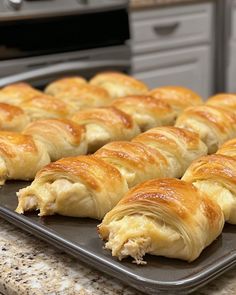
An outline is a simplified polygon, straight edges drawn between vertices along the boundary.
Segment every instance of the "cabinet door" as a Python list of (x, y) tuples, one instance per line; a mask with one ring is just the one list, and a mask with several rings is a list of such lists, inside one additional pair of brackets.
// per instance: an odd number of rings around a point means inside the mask
[(170, 7), (142, 10), (131, 13), (132, 43), (133, 52), (136, 54), (151, 52), (182, 47), (209, 43), (212, 41), (214, 5), (211, 1), (206, 3), (200, 3), (188, 5), (174, 5)]
[(137, 78), (145, 82), (151, 88), (167, 85), (178, 85), (187, 87), (199, 93), (205, 99), (212, 94), (212, 61), (211, 50), (208, 45), (201, 46), (178, 50), (167, 51), (164, 53), (148, 54), (144, 55), (134, 56), (133, 61), (133, 75)]

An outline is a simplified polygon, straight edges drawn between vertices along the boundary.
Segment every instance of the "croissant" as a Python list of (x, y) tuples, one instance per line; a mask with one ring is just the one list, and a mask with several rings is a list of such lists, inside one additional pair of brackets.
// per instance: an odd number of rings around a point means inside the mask
[(74, 111), (77, 111), (81, 109), (94, 107), (105, 106), (111, 103), (112, 100), (106, 90), (100, 87), (93, 85), (87, 84), (85, 80), (78, 77), (73, 77), (71, 78), (67, 78), (61, 79), (52, 83), (48, 85), (46, 89), (46, 93), (51, 94), (55, 96), (60, 99), (64, 100), (66, 103), (70, 103), (73, 107)]
[(20, 82), (22, 83), (17, 83), (9, 85), (5, 87), (0, 90), (0, 102), (2, 102), (12, 104), (17, 106), (24, 101), (28, 99), (33, 99), (31, 98), (43, 96), (45, 95), (40, 91), (35, 89), (28, 84), (24, 83)]
[(236, 94), (224, 93), (220, 93), (222, 94), (218, 94), (209, 98), (206, 102), (207, 105), (218, 106), (220, 106), (230, 110), (236, 111)]
[(236, 138), (235, 138), (233, 139), (232, 139), (226, 142), (221, 146), (220, 147), (217, 151), (217, 154), (220, 154), (233, 157), (236, 158)]
[(18, 133), (5, 131), (0, 131), (0, 185), (4, 184), (7, 179), (12, 179), (29, 180), (34, 178), (37, 171), (50, 162), (49, 156), (43, 145), (39, 142), (28, 135), (23, 135)]
[(166, 257), (182, 259), (190, 262), (196, 259), (202, 251), (207, 246), (220, 235), (224, 224), (224, 220), (222, 212), (219, 206), (205, 195), (199, 191), (192, 185), (183, 181), (175, 179), (155, 179), (143, 183), (131, 189), (111, 211), (106, 214), (102, 222), (98, 227), (99, 234), (103, 240), (106, 240), (105, 248), (112, 250), (112, 255), (118, 257), (119, 261), (128, 256), (131, 256), (136, 264), (144, 264), (143, 257), (146, 254), (161, 255)]
[(160, 152), (166, 159), (168, 163), (169, 169), (171, 172), (167, 175), (170, 177), (181, 177), (187, 168), (193, 160), (199, 157), (207, 154), (207, 148), (205, 144), (200, 140), (199, 135), (193, 132), (189, 131), (185, 129), (174, 127), (157, 127), (150, 130), (135, 137), (131, 142), (137, 142), (142, 143)]
[(165, 101), (152, 98), (151, 96), (139, 96), (129, 96), (121, 98), (116, 99), (111, 105), (123, 111), (132, 116), (135, 121), (140, 128), (142, 132), (157, 126), (174, 125), (176, 117), (176, 113)]
[(87, 82), (83, 77), (77, 76), (74, 76), (70, 77), (65, 77), (52, 82), (50, 84), (49, 83), (45, 89), (45, 93), (55, 96), (57, 96), (62, 92), (70, 91), (76, 89), (82, 85), (86, 85), (87, 83)]
[(30, 122), (29, 118), (24, 112), (22, 109), (16, 106), (7, 104), (5, 103), (0, 103), (0, 129), (2, 130), (15, 131), (22, 131), (25, 126)]
[(154, 178), (161, 177), (165, 177), (172, 174), (172, 172), (165, 157), (157, 150), (153, 148), (138, 142), (132, 142), (119, 141), (113, 142), (107, 144), (98, 150), (95, 154), (95, 156), (111, 164), (117, 168), (126, 180), (128, 184), (129, 188), (143, 181)]
[(202, 99), (198, 94), (187, 88), (182, 87), (178, 86), (166, 86), (162, 87), (156, 88), (152, 90), (147, 94), (152, 96), (155, 98), (160, 99), (165, 101), (175, 110), (178, 115), (184, 111), (187, 107), (200, 105), (204, 103)]
[(79, 157), (65, 158), (48, 165), (38, 172), (35, 179), (30, 186), (20, 190), (18, 194), (19, 202), (16, 212), (21, 213), (31, 210), (40, 210), (39, 216), (56, 214), (78, 217), (89, 217), (97, 219), (101, 219), (105, 214), (113, 208), (128, 190), (126, 182), (117, 169), (100, 159), (93, 156), (77, 156)]
[(223, 108), (214, 106), (206, 105), (187, 108), (177, 119), (175, 126), (188, 129), (197, 133), (201, 136), (200, 137), (208, 147), (208, 153), (214, 153), (222, 143), (236, 136), (236, 115), (232, 112)]
[(32, 135), (34, 138), (43, 143), (50, 157), (51, 161), (55, 161), (61, 158), (65, 157), (74, 156), (87, 153), (87, 141), (85, 135), (85, 128), (68, 119), (48, 119), (46, 120), (41, 120), (35, 121), (30, 124), (24, 129), (23, 133), (25, 134)]
[(236, 159), (232, 158), (232, 157), (219, 154), (213, 154), (215, 155), (206, 156), (196, 160), (192, 163), (185, 173), (182, 179), (188, 182), (190, 182), (202, 192), (207, 194), (212, 200), (220, 206), (224, 214), (224, 217), (226, 221), (232, 224), (236, 224)]
[(129, 140), (135, 136), (140, 133), (140, 129), (134, 121), (131, 116), (113, 107), (103, 107), (99, 108), (93, 108), (88, 110), (84, 110), (77, 113), (72, 117), (72, 120), (79, 124), (85, 125), (86, 129), (86, 136), (88, 143), (88, 152), (93, 152), (105, 144), (111, 141), (125, 140)]
[(54, 118), (65, 118), (69, 116), (72, 112), (72, 109), (69, 104), (67, 104), (61, 100), (49, 95), (44, 94), (40, 96), (36, 96), (30, 99), (28, 99), (20, 103), (19, 106), (27, 113), (31, 120), (32, 121), (43, 119)]
[(122, 73), (116, 72), (105, 72), (95, 75), (90, 81), (90, 85), (95, 85), (103, 88), (106, 89), (109, 94), (112, 98), (123, 97), (129, 95), (139, 95), (146, 94), (148, 91), (148, 87), (142, 82), (134, 78)]

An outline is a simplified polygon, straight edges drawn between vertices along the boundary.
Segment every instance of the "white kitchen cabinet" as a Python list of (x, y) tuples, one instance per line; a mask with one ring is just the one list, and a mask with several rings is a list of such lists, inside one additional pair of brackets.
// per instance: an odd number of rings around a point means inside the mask
[(132, 12), (131, 20), (133, 37), (132, 45), (133, 57), (132, 67), (133, 75), (147, 83), (150, 88), (166, 85), (180, 85), (188, 87), (198, 92), (205, 98), (209, 97), (213, 92), (213, 60), (214, 56), (213, 45), (213, 34), (214, 2), (201, 3), (185, 5), (181, 5), (164, 8), (147, 9), (142, 11), (136, 11)]
[(147, 83), (150, 88), (166, 85), (184, 85), (201, 94), (203, 98), (207, 98), (211, 92), (212, 79), (211, 74), (211, 54), (207, 45), (198, 46), (198, 47), (182, 49), (171, 51), (167, 51), (163, 53), (158, 53), (134, 57), (134, 70), (133, 75), (137, 78)]

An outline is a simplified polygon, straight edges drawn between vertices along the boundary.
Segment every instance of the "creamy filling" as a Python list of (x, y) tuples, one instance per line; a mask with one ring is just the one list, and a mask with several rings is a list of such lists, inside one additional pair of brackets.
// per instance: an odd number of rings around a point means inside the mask
[(3, 158), (0, 157), (0, 185), (3, 185), (7, 179), (7, 176), (8, 172), (6, 164)]
[(210, 180), (207, 180), (203, 181), (197, 181), (192, 184), (195, 186), (201, 191), (209, 196), (213, 201), (218, 203), (222, 210), (226, 221), (232, 224), (236, 224), (236, 198), (232, 193), (232, 192), (225, 187), (221, 185), (222, 184)]
[(135, 214), (136, 215), (131, 215), (125, 216), (120, 220), (113, 221), (108, 225), (109, 233), (108, 241), (105, 246), (106, 248), (111, 250), (113, 256), (117, 256), (121, 260), (129, 255), (134, 259), (134, 263), (141, 264), (145, 263), (143, 258), (146, 253), (157, 255), (163, 255), (169, 257), (175, 257), (179, 258), (178, 253), (179, 251), (181, 259), (182, 255), (182, 251), (184, 250), (183, 240), (181, 238), (180, 234), (168, 225), (161, 221), (144, 216)]
[(102, 127), (96, 124), (89, 124), (87, 125), (86, 126), (86, 135), (88, 143), (88, 151), (90, 152), (94, 152), (99, 148), (106, 143), (111, 140), (109, 132)]

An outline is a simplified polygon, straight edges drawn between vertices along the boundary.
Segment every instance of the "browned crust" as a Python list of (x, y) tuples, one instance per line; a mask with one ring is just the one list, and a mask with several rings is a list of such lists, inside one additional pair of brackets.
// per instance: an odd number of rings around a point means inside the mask
[(16, 157), (20, 149), (23, 152), (29, 152), (34, 153), (38, 150), (36, 145), (33, 139), (30, 135), (24, 135), (19, 133), (13, 132), (4, 131), (0, 131), (0, 153), (10, 158)]
[(113, 107), (103, 107), (99, 108), (94, 108), (87, 110), (81, 111), (75, 114), (72, 118), (72, 120), (78, 123), (89, 122), (101, 122), (105, 125), (113, 125), (122, 124), (125, 128), (129, 129), (133, 129), (134, 124), (133, 120), (131, 116)]
[(106, 179), (110, 179), (112, 184), (112, 179), (121, 180), (121, 175), (117, 169), (100, 159), (96, 157), (92, 156), (79, 156), (77, 157), (70, 157), (61, 159), (57, 161), (46, 166), (37, 173), (36, 178), (39, 178), (50, 173), (68, 173), (73, 176), (79, 177), (85, 183), (87, 187), (99, 192), (102, 190), (102, 183), (98, 180), (102, 178)]

